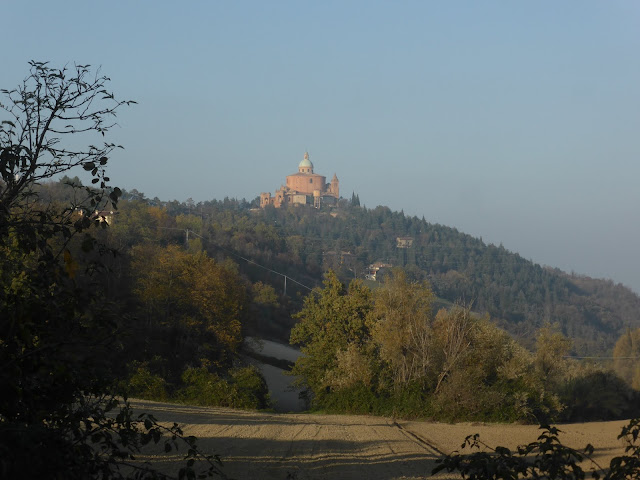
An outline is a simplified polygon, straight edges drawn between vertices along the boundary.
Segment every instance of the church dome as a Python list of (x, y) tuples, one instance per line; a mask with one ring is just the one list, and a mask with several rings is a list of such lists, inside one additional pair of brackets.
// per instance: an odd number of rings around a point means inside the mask
[(309, 160), (309, 156), (308, 152), (305, 152), (304, 158), (299, 164), (299, 168), (309, 168), (313, 169), (313, 165), (311, 161)]

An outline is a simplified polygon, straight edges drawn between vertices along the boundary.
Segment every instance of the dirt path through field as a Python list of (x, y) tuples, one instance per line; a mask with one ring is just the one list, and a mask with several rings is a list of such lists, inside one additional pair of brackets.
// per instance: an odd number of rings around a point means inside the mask
[[(426, 422), (396, 421), (390, 418), (341, 415), (278, 414), (164, 404), (136, 400), (133, 404), (136, 411), (153, 413), (161, 422), (179, 422), (186, 434), (198, 436), (200, 448), (209, 453), (219, 454), (223, 461), (225, 474), (235, 479), (375, 479), (382, 480), (427, 478), (439, 457), (458, 448), (467, 435), (477, 433), (489, 444), (513, 447), (534, 440), (539, 432), (536, 426), (467, 424), (454, 425)], [(580, 448), (591, 442), (597, 448), (599, 463), (606, 465), (611, 457), (622, 453), (623, 446), (616, 438), (624, 422), (595, 422), (597, 423), (563, 425), (561, 440), (566, 444)], [(153, 456), (154, 461), (164, 464), (168, 470), (175, 470), (178, 456)]]

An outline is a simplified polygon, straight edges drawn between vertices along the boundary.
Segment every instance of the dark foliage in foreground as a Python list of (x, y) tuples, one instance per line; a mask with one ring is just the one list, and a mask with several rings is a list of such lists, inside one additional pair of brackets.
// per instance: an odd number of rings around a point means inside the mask
[(625, 455), (612, 458), (608, 468), (604, 468), (593, 459), (594, 448), (589, 443), (582, 452), (563, 445), (558, 438), (559, 429), (552, 426), (541, 426), (542, 432), (536, 441), (519, 447), (514, 451), (504, 447), (491, 448), (480, 440), (478, 434), (468, 436), (462, 445), (462, 449), (484, 449), (485, 451), (463, 454), (457, 451), (438, 461), (439, 465), (433, 469), (432, 475), (443, 471), (459, 473), (463, 479), (476, 480), (513, 480), (522, 478), (545, 479), (584, 479), (589, 473), (593, 479), (618, 480), (636, 478), (640, 475), (640, 445), (637, 440), (640, 435), (640, 419), (635, 418), (625, 426), (617, 437), (625, 443)]
[[(56, 69), (40, 62), (31, 62), (30, 74), (16, 90), (3, 90), (4, 98), (0, 105), (0, 272), (0, 477), (50, 479), (167, 478), (134, 456), (143, 447), (163, 441), (166, 453), (184, 444), (186, 465), (179, 471), (180, 478), (195, 478), (195, 457), (205, 460), (204, 476), (222, 475), (217, 457), (200, 454), (192, 437), (185, 437), (177, 426), (166, 428), (149, 415), (134, 415), (128, 403), (122, 403), (112, 395), (115, 380), (113, 369), (124, 319), (116, 303), (104, 296), (108, 275), (100, 258), (115, 252), (99, 244), (91, 233), (104, 224), (98, 211), (106, 206), (115, 210), (121, 190), (109, 187), (106, 173), (107, 155), (117, 147), (101, 140), (111, 127), (117, 109), (132, 102), (118, 100), (104, 88), (110, 79), (91, 72), (90, 66)], [(38, 194), (39, 183), (74, 169), (83, 169), (91, 175), (93, 188), (74, 185), (74, 201), (64, 204), (43, 201)], [(89, 147), (67, 148), (86, 138)]]

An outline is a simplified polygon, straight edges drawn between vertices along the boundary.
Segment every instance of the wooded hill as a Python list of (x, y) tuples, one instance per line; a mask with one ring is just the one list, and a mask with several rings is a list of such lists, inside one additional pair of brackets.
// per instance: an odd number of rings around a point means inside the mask
[[(247, 361), (243, 340), (247, 335), (296, 343), (306, 355), (293, 367), (314, 408), (343, 412), (412, 416), (453, 420), (474, 419), (510, 421), (603, 419), (629, 417), (638, 401), (632, 387), (640, 375), (628, 358), (635, 356), (637, 296), (624, 287), (545, 269), (503, 249), (445, 227), (380, 207), (370, 210), (345, 200), (327, 211), (301, 207), (263, 210), (248, 202), (227, 199), (202, 203), (150, 200), (138, 191), (123, 192), (116, 211), (96, 211), (72, 201), (71, 214), (80, 221), (91, 217), (96, 239), (77, 237), (65, 244), (62, 267), (72, 283), (90, 288), (99, 279), (100, 300), (108, 303), (120, 331), (110, 367), (121, 392), (145, 398), (258, 409), (268, 405), (267, 388), (256, 368)], [(83, 193), (75, 178), (39, 186), (42, 204), (69, 203), (69, 193)], [(617, 361), (599, 365), (563, 358), (570, 353), (609, 356), (615, 343)], [(366, 267), (374, 262), (386, 264), (373, 281)], [(95, 278), (96, 267), (106, 273)]]
[[(324, 272), (332, 268), (343, 281), (365, 277), (366, 268), (376, 261), (403, 267), (411, 279), (429, 281), (435, 294), (445, 302), (470, 304), (477, 313), (488, 313), (494, 321), (527, 347), (532, 345), (535, 331), (546, 323), (559, 324), (563, 333), (573, 341), (573, 354), (592, 355), (611, 352), (616, 340), (628, 329), (640, 327), (640, 298), (629, 289), (612, 281), (573, 275), (534, 263), (500, 246), (493, 245), (449, 227), (406, 215), (381, 206), (371, 209), (359, 206), (357, 201), (341, 200), (336, 208), (323, 210), (304, 207), (258, 209), (255, 202), (225, 198), (194, 204), (145, 199), (143, 194), (135, 191), (124, 193), (119, 215), (113, 226), (118, 238), (130, 246), (143, 240), (162, 237), (166, 240), (184, 241), (188, 229), (191, 233), (190, 242), (198, 243), (215, 259), (231, 258), (250, 279), (273, 285), (277, 292), (284, 294), (284, 274), (289, 277), (280, 313), (272, 312), (270, 320), (276, 337), (287, 339), (286, 310), (298, 311), (301, 297), (309, 292), (299, 284), (312, 288), (321, 285)], [(412, 237), (412, 247), (405, 249), (397, 248), (397, 237)], [(163, 218), (145, 213), (148, 207), (159, 208), (167, 212)]]
[[(280, 295), (279, 306), (262, 312), (255, 326), (262, 334), (287, 342), (292, 322), (290, 314), (300, 310), (302, 298), (310, 289), (321, 285), (324, 273), (332, 268), (344, 283), (358, 277), (374, 289), (378, 283), (365, 279), (368, 265), (378, 262), (404, 267), (409, 279), (429, 282), (440, 303), (464, 303), (480, 314), (488, 313), (494, 323), (510, 332), (523, 346), (532, 347), (536, 330), (547, 323), (558, 324), (563, 334), (573, 340), (572, 353), (578, 355), (602, 355), (611, 352), (617, 339), (626, 331), (640, 327), (640, 297), (624, 286), (613, 281), (568, 274), (558, 269), (540, 266), (501, 246), (490, 244), (450, 227), (433, 223), (379, 206), (372, 209), (360, 206), (356, 195), (350, 201), (342, 199), (335, 208), (318, 210), (310, 207), (257, 208), (257, 201), (250, 202), (228, 198), (197, 203), (148, 199), (142, 192), (124, 191), (117, 216), (110, 229), (115, 248), (125, 251), (137, 244), (150, 241), (162, 244), (185, 243), (188, 230), (191, 249), (204, 249), (212, 258), (233, 260), (249, 281), (272, 285)], [(64, 197), (64, 182), (49, 185), (47, 190), (53, 199)], [(397, 237), (411, 237), (411, 248), (397, 248)], [(384, 269), (378, 272), (378, 280), (385, 275)]]

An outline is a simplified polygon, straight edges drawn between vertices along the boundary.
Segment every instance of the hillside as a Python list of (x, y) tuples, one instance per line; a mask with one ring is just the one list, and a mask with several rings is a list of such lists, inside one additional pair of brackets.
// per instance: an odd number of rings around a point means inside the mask
[[(370, 210), (342, 199), (334, 209), (318, 210), (310, 207), (274, 208), (257, 209), (257, 199), (252, 202), (227, 198), (198, 203), (146, 199), (140, 191), (125, 192), (110, 235), (116, 248), (123, 252), (140, 243), (149, 241), (162, 244), (184, 243), (188, 230), (193, 248), (206, 250), (209, 255), (219, 260), (232, 260), (249, 281), (271, 285), (280, 296), (277, 301), (256, 312), (253, 329), (264, 336), (287, 342), (292, 323), (291, 314), (300, 309), (302, 298), (314, 287), (321, 285), (324, 272), (332, 268), (344, 282), (367, 276), (369, 266), (377, 262), (404, 268), (411, 279), (429, 281), (441, 304), (464, 302), (481, 314), (488, 313), (494, 321), (526, 346), (532, 347), (536, 330), (546, 323), (558, 323), (563, 333), (573, 340), (573, 353), (577, 355), (602, 355), (610, 352), (617, 339), (628, 329), (640, 327), (640, 297), (624, 286), (611, 281), (573, 275), (534, 263), (503, 247), (490, 244), (450, 227), (433, 223), (379, 206)], [(52, 200), (62, 200), (65, 190), (60, 182), (46, 188)], [(397, 248), (397, 237), (411, 238), (410, 248)], [(378, 282), (384, 275), (384, 269), (377, 273)], [(375, 288), (377, 283), (367, 279), (368, 285)]]
[[(246, 203), (227, 200), (222, 202), (206, 202), (200, 207), (204, 219), (202, 229), (209, 250), (216, 251), (216, 247), (228, 248), (269, 268), (286, 274), (309, 286), (316, 286), (327, 268), (335, 269), (345, 282), (355, 277), (363, 278), (367, 267), (376, 261), (403, 267), (416, 279), (427, 279), (438, 297), (446, 301), (472, 303), (474, 310), (488, 313), (494, 321), (530, 347), (536, 330), (546, 322), (559, 323), (564, 334), (573, 340), (573, 352), (580, 355), (609, 353), (617, 339), (626, 329), (639, 327), (640, 298), (627, 288), (610, 280), (601, 280), (567, 274), (559, 270), (538, 265), (500, 246), (492, 245), (450, 227), (432, 223), (381, 207), (367, 209), (342, 202), (336, 210), (318, 211), (308, 208), (249, 210)], [(283, 279), (258, 267), (245, 265), (247, 271), (279, 286)], [(412, 248), (399, 249), (396, 245), (398, 237), (412, 237)], [(290, 290), (297, 287), (290, 283)]]

